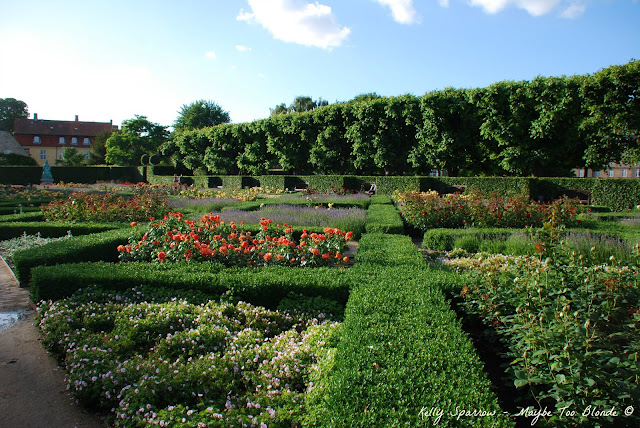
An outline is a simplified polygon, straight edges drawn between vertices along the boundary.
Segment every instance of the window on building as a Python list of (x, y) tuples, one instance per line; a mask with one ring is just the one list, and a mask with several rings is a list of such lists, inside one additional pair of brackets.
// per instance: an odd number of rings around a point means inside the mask
[(83, 141), (83, 145), (90, 145), (90, 138), (88, 137), (84, 137)]
[(640, 169), (636, 169), (635, 172), (635, 176), (636, 178), (640, 178)]
[(42, 160), (46, 160), (46, 150), (40, 150), (40, 159)]
[(89, 160), (90, 156), (90, 152), (91, 151), (85, 150), (83, 152), (85, 160)]
[(608, 171), (607, 169), (607, 174), (609, 178), (615, 177), (614, 176), (614, 170), (610, 169)]
[(5, 149), (4, 152), (5, 155), (11, 154), (13, 153), (11, 149)]
[(59, 137), (59, 143), (60, 145), (64, 145), (65, 143), (65, 137)]
[(71, 142), (72, 145), (78, 145), (78, 138), (76, 137), (72, 137)]
[(41, 140), (39, 136), (34, 136), (33, 139), (33, 144), (40, 144), (41, 142)]
[(58, 159), (61, 159), (59, 160), (63, 159), (63, 153), (64, 153), (63, 151), (59, 151), (58, 154)]
[(594, 171), (594, 177), (598, 178), (601, 177), (601, 171)]
[(585, 170), (583, 168), (579, 168), (581, 169), (578, 169), (578, 177), (584, 177), (585, 175)]
[(628, 171), (625, 167), (625, 169), (622, 169), (622, 177), (627, 177), (628, 175)]

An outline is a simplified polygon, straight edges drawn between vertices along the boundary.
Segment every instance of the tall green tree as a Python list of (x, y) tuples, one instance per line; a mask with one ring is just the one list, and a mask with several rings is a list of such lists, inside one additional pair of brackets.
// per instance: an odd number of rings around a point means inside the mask
[(447, 88), (441, 91), (433, 91), (426, 94), (420, 99), (420, 106), (422, 115), (416, 138), (416, 144), (409, 154), (408, 159), (419, 174), (428, 174), (432, 168), (447, 170), (450, 176), (490, 174), (496, 172), (488, 159), (488, 152), (480, 134), (480, 120), (475, 106), (470, 102), (468, 90), (462, 89)]
[(314, 100), (308, 96), (297, 96), (289, 106), (284, 103), (278, 105), (274, 108), (270, 110), (270, 115), (273, 116), (284, 114), (293, 113), (300, 113), (313, 110), (317, 108), (327, 106), (329, 105), (328, 101), (322, 99)]
[(143, 154), (147, 154), (152, 155), (157, 153), (161, 145), (167, 141), (169, 137), (169, 133), (166, 127), (160, 125), (149, 121), (146, 116), (142, 116), (136, 115), (135, 118), (123, 121), (121, 131), (111, 135), (106, 142), (106, 154), (105, 159), (108, 164), (125, 165), (138, 165), (140, 159)]
[(9, 132), (13, 134), (15, 118), (26, 118), (28, 115), (28, 108), (25, 102), (12, 98), (0, 98), (0, 130)]
[(178, 116), (173, 125), (175, 131), (183, 131), (196, 129), (230, 123), (231, 119), (229, 113), (216, 103), (209, 100), (199, 100), (190, 104), (182, 106)]
[(106, 147), (106, 143), (109, 138), (113, 133), (113, 131), (109, 130), (108, 131), (104, 131), (99, 134), (94, 138), (91, 147), (90, 156), (87, 164), (94, 165), (105, 165)]
[(56, 164), (64, 166), (79, 166), (85, 164), (86, 160), (84, 154), (79, 151), (74, 147), (65, 147), (62, 153), (62, 158), (57, 160), (56, 159)]
[(626, 161), (628, 163), (640, 162), (640, 60), (632, 60), (628, 64), (612, 66), (602, 70), (592, 75), (585, 76), (581, 95), (583, 99), (584, 113), (584, 119), (580, 128), (582, 135), (588, 146), (584, 154), (584, 162), (586, 166), (596, 169), (603, 167), (612, 162)]

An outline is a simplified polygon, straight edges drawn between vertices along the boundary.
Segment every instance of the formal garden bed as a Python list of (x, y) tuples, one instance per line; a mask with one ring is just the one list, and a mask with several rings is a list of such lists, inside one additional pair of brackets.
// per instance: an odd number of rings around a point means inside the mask
[[(114, 426), (408, 426), (431, 425), (487, 426), (539, 425), (560, 426), (635, 425), (639, 416), (624, 412), (637, 403), (639, 371), (637, 329), (640, 323), (635, 210), (616, 222), (566, 199), (542, 205), (517, 197), (404, 192), (389, 196), (292, 194), (267, 190), (226, 192), (159, 186), (132, 185), (117, 193), (111, 189), (48, 195), (41, 213), (9, 213), (0, 220), (15, 231), (0, 247), (10, 258), (14, 271), (39, 304), (38, 318), (45, 345), (68, 371), (70, 392), (83, 404), (106, 414)], [(43, 240), (64, 235), (54, 225), (85, 227), (87, 232), (51, 242)], [(405, 232), (422, 235), (423, 249), (431, 250), (430, 264)], [(359, 241), (354, 260), (343, 255), (350, 240)], [(507, 363), (507, 372), (488, 364), (486, 354)], [(22, 225), (29, 236), (40, 227), (41, 239), (16, 233)], [(480, 334), (476, 341), (463, 330), (470, 325)]]

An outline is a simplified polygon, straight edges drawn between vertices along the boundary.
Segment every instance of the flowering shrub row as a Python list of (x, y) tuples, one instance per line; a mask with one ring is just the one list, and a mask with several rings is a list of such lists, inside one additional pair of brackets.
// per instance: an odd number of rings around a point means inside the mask
[(520, 228), (530, 226), (538, 227), (548, 220), (553, 212), (566, 226), (578, 225), (577, 215), (580, 211), (577, 201), (566, 199), (559, 200), (549, 204), (543, 204), (528, 200), (526, 197), (517, 195), (507, 199), (497, 195), (486, 196), (479, 194), (462, 195), (457, 193), (440, 196), (435, 191), (425, 192), (394, 192), (394, 198), (406, 222), (411, 225), (423, 231), (434, 228), (487, 227), (503, 227)]
[(348, 261), (348, 257), (342, 255), (347, 246), (347, 242), (352, 238), (354, 232), (346, 232), (333, 228), (324, 228), (324, 234), (304, 231), (299, 242), (295, 242), (292, 235), (293, 229), (287, 224), (274, 226), (273, 221), (263, 218), (260, 223), (262, 228), (254, 237), (251, 232), (246, 232), (234, 222), (227, 224), (222, 221), (219, 215), (205, 215), (197, 222), (183, 218), (183, 213), (169, 213), (162, 221), (151, 223), (147, 232), (139, 239), (134, 235), (129, 239), (129, 243), (118, 247), (121, 261), (217, 261), (229, 266), (260, 266), (275, 265), (298, 266), (323, 266)]
[[(494, 329), (509, 348), (510, 370), (517, 388), (527, 387), (531, 396), (542, 407), (555, 405), (555, 415), (576, 413), (570, 418), (553, 422), (562, 425), (566, 423), (593, 426), (604, 423), (622, 426), (639, 426), (640, 416), (623, 414), (625, 407), (637, 404), (640, 369), (640, 348), (638, 340), (640, 327), (640, 276), (637, 262), (632, 266), (622, 266), (612, 257), (610, 263), (595, 265), (590, 255), (564, 249), (559, 240), (563, 233), (548, 224), (540, 233), (536, 248), (538, 256), (477, 255), (471, 258), (451, 260), (448, 264), (467, 272), (469, 285), (462, 288), (466, 311), (481, 317), (488, 326)], [(613, 408), (626, 420), (605, 415), (595, 418), (584, 412), (590, 408), (605, 413)]]
[(167, 197), (148, 192), (138, 194), (129, 198), (109, 192), (103, 194), (99, 193), (74, 192), (66, 199), (55, 200), (42, 207), (42, 211), (46, 220), (51, 221), (136, 221), (147, 220), (151, 217), (163, 217), (169, 210)]
[(329, 355), (337, 340), (336, 330), (338, 323), (324, 321), (321, 314), (314, 318), (268, 310), (245, 303), (209, 303), (194, 304), (181, 300), (148, 296), (149, 290), (140, 289), (127, 293), (115, 294), (99, 289), (86, 289), (66, 300), (42, 303), (38, 310), (39, 325), (44, 334), (44, 344), (64, 361), (69, 371), (68, 386), (74, 396), (83, 404), (95, 406), (112, 414), (110, 422), (116, 426), (184, 426), (195, 427), (260, 426), (293, 426), (300, 423), (305, 415), (305, 394), (314, 388), (307, 380), (310, 372), (317, 370), (318, 361)]

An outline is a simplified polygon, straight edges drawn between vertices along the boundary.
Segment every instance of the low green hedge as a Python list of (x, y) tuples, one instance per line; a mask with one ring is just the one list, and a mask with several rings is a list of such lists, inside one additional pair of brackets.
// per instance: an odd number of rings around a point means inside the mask
[(0, 240), (7, 240), (21, 236), (26, 233), (28, 235), (35, 235), (39, 233), (41, 237), (49, 238), (53, 238), (65, 236), (70, 232), (74, 236), (86, 235), (96, 233), (122, 228), (125, 226), (119, 223), (89, 223), (59, 222), (27, 221), (17, 221), (13, 222), (3, 222), (0, 228)]
[(214, 296), (220, 296), (229, 292), (235, 297), (253, 304), (274, 308), (291, 292), (300, 293), (311, 297), (322, 296), (346, 305), (350, 288), (356, 284), (355, 279), (347, 269), (321, 268), (298, 269), (285, 267), (251, 268), (225, 268), (218, 264), (208, 263), (187, 263), (165, 264), (141, 263), (99, 263), (88, 263), (64, 264), (53, 266), (41, 266), (33, 269), (30, 284), (30, 292), (33, 300), (56, 300), (69, 296), (78, 289), (88, 285), (98, 284), (106, 289), (122, 290), (141, 285), (179, 289), (195, 289)]
[(21, 214), (8, 214), (0, 215), (0, 223), (17, 222), (40, 222), (44, 219), (41, 211), (38, 208), (38, 211), (26, 211)]
[(453, 229), (440, 228), (436, 229), (431, 229), (424, 233), (422, 244), (422, 248), (439, 251), (450, 251), (456, 248), (461, 248), (455, 245), (455, 241), (469, 237), (479, 237), (482, 239), (491, 239), (500, 238), (505, 240), (511, 235), (517, 232), (525, 233), (527, 231), (523, 229), (487, 228)]
[(360, 239), (354, 261), (358, 264), (372, 264), (380, 266), (395, 266), (402, 265), (423, 266), (425, 263), (416, 246), (408, 236), (373, 233), (366, 233)]
[(367, 219), (365, 229), (367, 233), (379, 233), (400, 234), (404, 234), (404, 226), (399, 213), (393, 205), (386, 205), (374, 204), (376, 205), (371, 205), (367, 211)]
[(393, 204), (393, 201), (390, 196), (386, 195), (372, 195), (371, 198), (371, 205), (388, 205)]
[[(335, 427), (448, 426), (493, 427), (509, 427), (514, 425), (500, 408), (474, 348), (439, 288), (444, 284), (457, 281), (456, 274), (412, 266), (388, 268), (368, 266), (362, 272), (361, 285), (352, 290), (341, 328), (340, 339), (334, 359), (322, 367), (324, 371), (307, 400), (310, 424)], [(479, 412), (487, 412), (488, 416), (458, 416), (462, 409)], [(442, 410), (441, 418), (428, 415)]]
[[(131, 231), (130, 229), (117, 229), (104, 232), (81, 236), (74, 236), (73, 238), (49, 243), (43, 246), (17, 251), (13, 255), (13, 261), (17, 278), (23, 283), (29, 283), (32, 269), (37, 266), (48, 266), (65, 263), (88, 261), (107, 261), (114, 262), (118, 260), (117, 246), (126, 243)], [(140, 235), (142, 235), (142, 229), (138, 228)]]

